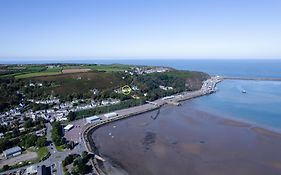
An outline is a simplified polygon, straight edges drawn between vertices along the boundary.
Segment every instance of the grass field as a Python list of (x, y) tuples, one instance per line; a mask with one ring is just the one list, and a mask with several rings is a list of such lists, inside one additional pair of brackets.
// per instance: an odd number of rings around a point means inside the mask
[(56, 146), (57, 151), (62, 152), (64, 151), (63, 145), (59, 146)]
[(53, 68), (48, 68), (47, 67), (46, 72), (61, 72), (62, 71), (62, 67), (55, 67)]
[(110, 65), (98, 65), (92, 64), (94, 65), (83, 65), (67, 66), (62, 67), (65, 69), (89, 69), (93, 70), (102, 71), (115, 72), (128, 70), (131, 66), (127, 65), (112, 64)]
[[(41, 76), (44, 76), (57, 75), (65, 71), (65, 73), (71, 73), (86, 72), (82, 70), (96, 71), (115, 72), (124, 71), (130, 69), (131, 66), (127, 65), (122, 65), (116, 64), (106, 65), (86, 64), (82, 65), (62, 65), (59, 67), (55, 67), (51, 68), (46, 66), (47, 65), (34, 65), (16, 66), (0, 67), (1, 70), (3, 75), (0, 75), (0, 78), (10, 77), (14, 77), (18, 79), (29, 78)], [(71, 70), (76, 70), (75, 72), (71, 72)]]
[(15, 77), (16, 79), (29, 78), (43, 76), (58, 75), (62, 73), (60, 72), (33, 72), (35, 73), (31, 73), (23, 74), (15, 75)]
[(79, 68), (81, 69), (64, 69), (63, 68), (62, 73), (66, 74), (67, 73), (75, 73), (88, 72), (92, 70), (90, 69), (85, 69)]
[(47, 68), (46, 66), (42, 65), (29, 65), (27, 66), (16, 66), (0, 67), (1, 71), (4, 72), (5, 72), (6, 70), (7, 74), (0, 75), (1, 78), (9, 77), (22, 78), (27, 78), (31, 77), (40, 76), (52, 75), (55, 74), (51, 72), (61, 72), (61, 68)]
[(46, 155), (47, 157), (48, 152), (49, 152), (47, 147), (42, 147), (37, 150), (38, 158), (40, 160), (42, 160)]

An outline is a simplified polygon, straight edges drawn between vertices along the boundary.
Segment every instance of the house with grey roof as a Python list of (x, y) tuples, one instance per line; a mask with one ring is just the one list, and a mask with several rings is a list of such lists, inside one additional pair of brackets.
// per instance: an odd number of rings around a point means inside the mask
[(22, 149), (18, 146), (11, 148), (4, 151), (3, 150), (3, 155), (4, 155), (6, 159), (10, 159), (9, 158), (17, 156), (21, 154), (22, 153)]

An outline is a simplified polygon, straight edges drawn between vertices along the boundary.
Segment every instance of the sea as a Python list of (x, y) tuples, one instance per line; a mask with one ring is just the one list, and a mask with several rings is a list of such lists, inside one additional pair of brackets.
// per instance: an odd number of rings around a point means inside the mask
[[(216, 93), (183, 102), (180, 107), (170, 106), (165, 106), (156, 111), (152, 111), (106, 125), (97, 129), (92, 135), (94, 144), (100, 155), (107, 160), (102, 168), (110, 175), (129, 174), (134, 175), (145, 174), (149, 175), (160, 174), (164, 175), (173, 174), (226, 174), (231, 175), (242, 174), (280, 174), (280, 168), (281, 156), (280, 151), (281, 143), (279, 138), (276, 134), (270, 135), (271, 131), (260, 134), (255, 130), (257, 126), (281, 133), (281, 81), (226, 80), (218, 84)], [(201, 71), (214, 75), (242, 77), (256, 77), (281, 78), (281, 60), (172, 60), (138, 60), (108, 61), (99, 63), (117, 63), (128, 64), (169, 66), (177, 69)], [(225, 119), (243, 121), (250, 124), (234, 124)]]
[[(276, 131), (281, 133), (281, 81), (264, 81), (242, 80), (226, 80), (217, 85), (217, 92), (211, 95), (197, 98), (192, 101), (195, 107), (202, 110), (203, 109), (216, 115), (246, 122), (272, 130)], [(281, 78), (281, 60), (211, 60), (183, 60), (171, 59), (169, 60), (124, 60), (118, 63), (149, 65), (154, 65), (167, 66), (182, 70), (189, 70), (202, 71), (214, 76), (217, 75), (222, 76), (245, 77)], [(242, 91), (246, 91), (246, 93), (242, 93)]]
[[(281, 132), (281, 81), (269, 81), (237, 80), (226, 80), (217, 85), (217, 92), (211, 95), (197, 98), (192, 101), (197, 108), (206, 110), (215, 114), (234, 119), (248, 122), (280, 132)], [(229, 60), (215, 59), (212, 60), (208, 59), (174, 59), (169, 59), (91, 59), (83, 60), (79, 59), (75, 60), (65, 60), (60, 62), (69, 63), (85, 63), (108, 64), (118, 63), (119, 64), (144, 65), (159, 66), (167, 66), (182, 70), (187, 70), (202, 71), (212, 75), (243, 77), (258, 77), (281, 78), (281, 59), (270, 60), (262, 59), (238, 59)], [(49, 63), (53, 61), (27, 61), (29, 60), (20, 62), (21, 63)], [(6, 63), (19, 63), (19, 62), (14, 61)], [(246, 93), (242, 93), (242, 91), (246, 91)]]

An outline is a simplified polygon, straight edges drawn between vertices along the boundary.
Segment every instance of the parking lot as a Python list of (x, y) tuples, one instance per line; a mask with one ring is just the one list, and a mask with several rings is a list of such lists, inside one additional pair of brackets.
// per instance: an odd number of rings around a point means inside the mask
[(79, 135), (81, 135), (82, 129), (83, 127), (86, 123), (85, 119), (81, 119), (81, 120), (74, 121), (69, 124), (75, 125), (74, 126), (74, 127), (68, 131), (65, 132), (65, 135), (64, 135), (67, 140), (76, 142), (80, 142), (80, 138)]

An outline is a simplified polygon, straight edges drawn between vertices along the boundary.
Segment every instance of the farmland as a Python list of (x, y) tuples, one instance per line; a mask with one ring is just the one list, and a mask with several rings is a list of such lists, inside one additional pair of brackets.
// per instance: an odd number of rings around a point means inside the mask
[(0, 65), (0, 78), (11, 77), (15, 77), (13, 78), (20, 79), (29, 78), (41, 76), (58, 75), (62, 73), (72, 73), (94, 71), (114, 72), (118, 72), (130, 69), (130, 65), (124, 65), (114, 64), (108, 65), (86, 64), (57, 64), (55, 65)]
[(33, 73), (21, 74), (13, 76), (17, 79), (28, 78), (29, 78), (41, 76), (42, 76), (57, 75), (62, 73), (60, 72), (35, 72)]

